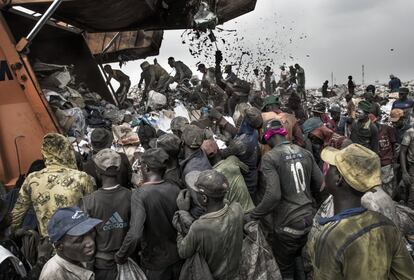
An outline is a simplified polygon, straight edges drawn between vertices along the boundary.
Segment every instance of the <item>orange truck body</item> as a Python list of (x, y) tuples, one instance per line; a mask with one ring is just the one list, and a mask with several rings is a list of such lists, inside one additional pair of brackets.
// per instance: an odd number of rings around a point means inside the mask
[[(43, 95), (31, 65), (37, 60), (46, 63), (64, 65), (74, 65), (75, 76), (87, 85), (90, 90), (97, 93), (105, 100), (114, 103), (113, 97), (100, 72), (96, 59), (102, 62), (113, 62), (122, 54), (127, 58), (122, 60), (137, 59), (157, 54), (162, 40), (162, 31), (147, 31), (149, 30), (182, 29), (191, 27), (191, 17), (195, 7), (188, 6), (188, 0), (167, 1), (170, 5), (167, 12), (161, 5), (162, 1), (156, 0), (137, 1), (133, 0), (102, 1), (98, 0), (64, 0), (52, 16), (53, 20), (49, 21), (39, 32), (29, 46), (29, 52), (18, 53), (16, 49), (20, 49), (19, 40), (26, 37), (39, 19), (11, 8), (15, 6), (21, 6), (43, 14), (54, 0), (0, 0), (0, 182), (8, 188), (13, 187), (20, 175), (26, 173), (32, 162), (41, 158), (41, 145), (44, 134), (51, 132), (61, 132), (58, 122)], [(220, 23), (224, 22), (254, 10), (257, 0), (217, 0), (216, 12)], [(105, 46), (117, 32), (125, 32), (108, 51), (100, 55)], [(89, 34), (95, 32), (103, 34), (98, 36)], [(85, 38), (81, 35), (83, 31), (87, 31)]]
[(41, 158), (41, 144), (44, 135), (50, 132), (61, 132), (60, 127), (43, 94), (32, 68), (32, 63), (37, 60), (47, 63), (67, 65), (74, 65), (77, 77), (86, 83), (91, 90), (98, 93), (109, 102), (113, 102), (113, 98), (107, 87), (96, 62), (87, 45), (82, 35), (69, 29), (50, 23), (44, 26), (29, 48), (30, 52), (26, 55), (16, 51), (16, 41), (25, 36), (35, 24), (35, 20), (29, 16), (23, 14), (1, 11), (0, 16), (0, 181), (8, 188), (13, 187), (17, 179), (21, 173), (26, 173), (32, 162)]

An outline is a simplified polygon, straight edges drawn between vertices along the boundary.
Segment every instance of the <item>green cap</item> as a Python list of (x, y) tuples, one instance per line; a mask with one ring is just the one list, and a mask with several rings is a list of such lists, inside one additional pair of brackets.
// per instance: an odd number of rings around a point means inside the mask
[(271, 95), (265, 98), (263, 103), (262, 110), (268, 105), (278, 105), (280, 104), (279, 99), (278, 97)]
[(371, 113), (372, 111), (372, 104), (369, 102), (365, 100), (363, 100), (358, 103), (358, 109), (360, 109), (366, 112)]

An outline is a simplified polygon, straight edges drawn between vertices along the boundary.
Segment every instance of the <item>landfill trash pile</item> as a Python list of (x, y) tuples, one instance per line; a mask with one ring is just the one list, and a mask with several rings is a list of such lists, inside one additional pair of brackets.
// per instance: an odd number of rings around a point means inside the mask
[[(80, 152), (85, 158), (91, 150), (90, 144), (90, 135), (95, 128), (104, 128), (111, 129), (115, 140), (113, 148), (126, 154), (131, 162), (135, 162), (134, 154), (143, 150), (137, 132), (144, 122), (154, 128), (157, 135), (171, 132), (170, 124), (172, 119), (178, 116), (184, 117), (191, 122), (202, 122), (207, 119), (207, 112), (202, 113), (202, 108), (208, 105), (195, 90), (201, 90), (199, 85), (189, 88), (184, 85), (180, 85), (164, 94), (151, 90), (145, 103), (142, 99), (143, 90), (136, 85), (131, 88), (128, 94), (128, 98), (133, 105), (125, 109), (121, 109), (113, 104), (103, 99), (99, 93), (90, 91), (84, 82), (77, 79), (73, 72), (73, 66), (48, 64), (37, 61), (34, 65), (34, 70), (38, 78), (43, 93), (65, 134), (72, 139), (75, 150)], [(220, 147), (226, 147), (220, 136), (216, 137)], [(208, 100), (210, 105), (215, 102)], [(233, 123), (232, 117), (227, 117)]]
[[(310, 89), (306, 90), (308, 98), (304, 106), (310, 114), (310, 109), (318, 103), (322, 102), (326, 104), (328, 108), (334, 105), (338, 105), (342, 108), (342, 113), (346, 113), (346, 102), (345, 97), (348, 93), (347, 85), (334, 85), (329, 91), (329, 97), (323, 97), (321, 88), (315, 89)], [(390, 92), (387, 85), (383, 84), (376, 83), (374, 85), (376, 89), (375, 94), (375, 101), (381, 105), (382, 118), (380, 122), (390, 124), (389, 117), (392, 108), (392, 104), (398, 99), (398, 92)], [(355, 89), (355, 93), (352, 100), (357, 107), (360, 101), (364, 99), (364, 95), (366, 86), (359, 85)], [(403, 81), (402, 86), (408, 88), (410, 92), (414, 92), (414, 80), (410, 81), (404, 82)]]

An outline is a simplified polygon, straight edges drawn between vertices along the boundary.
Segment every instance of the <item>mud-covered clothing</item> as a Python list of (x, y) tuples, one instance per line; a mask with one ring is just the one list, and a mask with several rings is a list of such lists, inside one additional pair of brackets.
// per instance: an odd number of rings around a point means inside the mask
[(112, 70), (112, 74), (109, 74), (108, 81), (109, 82), (113, 77), (120, 84), (119, 87), (115, 93), (119, 106), (123, 106), (126, 100), (131, 84), (131, 82), (129, 76), (119, 70)]
[(176, 240), (177, 234), (172, 224), (174, 213), (178, 210), (176, 200), (180, 191), (179, 187), (168, 182), (162, 182), (157, 184), (145, 184), (141, 187), (132, 191), (131, 204), (131, 218), (130, 227), (121, 247), (116, 255), (122, 259), (132, 254), (135, 250), (137, 244), (140, 243), (141, 247), (141, 257), (143, 268), (151, 270), (161, 270), (179, 261)]
[(352, 80), (348, 80), (348, 90), (349, 94), (353, 95), (355, 92), (355, 87), (356, 87), (354, 82)]
[(155, 90), (158, 91), (163, 88), (166, 82), (168, 81), (169, 77), (168, 72), (158, 64), (154, 64), (156, 65), (149, 65), (141, 74), (141, 78), (139, 84), (140, 86), (143, 80), (144, 82), (145, 80), (145, 91)]
[(391, 92), (398, 92), (400, 87), (401, 87), (402, 83), (401, 85), (401, 80), (399, 78), (395, 77), (393, 78), (389, 81), (389, 82), (388, 86)]
[[(36, 277), (30, 277), (31, 276), (29, 272), (30, 268), (29, 264), (24, 257), (16, 243), (9, 239), (7, 240), (0, 241), (0, 260), (3, 260), (0, 264), (0, 280), (19, 280), (36, 279)], [(30, 276), (28, 277), (22, 277), (22, 273), (26, 272), (26, 276)], [(16, 264), (20, 268), (16, 270)], [(19, 264), (23, 264), (22, 268)]]
[(371, 105), (371, 112), (375, 117), (380, 118), (381, 116), (381, 109), (379, 104), (375, 102), (369, 102)]
[(414, 164), (414, 128), (408, 128), (410, 129), (406, 130), (403, 136), (401, 144), (402, 145), (407, 147), (407, 159), (408, 163), (413, 164)]
[(180, 167), (178, 166), (176, 167), (167, 169), (164, 175), (163, 179), (168, 182), (175, 184), (181, 188), (181, 189), (186, 187), (185, 186), (181, 178), (181, 174)]
[(414, 272), (414, 264), (408, 252), (400, 232), (394, 224), (386, 217), (378, 213), (361, 208), (351, 208), (344, 211), (330, 218), (322, 218), (318, 221), (323, 226), (321, 232), (308, 244), (309, 253), (314, 270), (314, 279), (385, 279), (412, 279)]
[(174, 77), (174, 81), (175, 81), (178, 83), (182, 82), (185, 78), (186, 79), (190, 80), (192, 76), (192, 72), (188, 66), (186, 65), (181, 61), (177, 61), (174, 63), (174, 67), (176, 71), (176, 73)]
[(247, 212), (253, 209), (254, 205), (245, 182), (243, 176), (241, 172), (248, 172), (248, 166), (243, 163), (235, 156), (231, 156), (217, 163), (213, 168), (224, 175), (228, 181), (229, 185), (228, 191), (225, 196), (225, 199), (229, 201), (229, 203), (236, 202), (240, 204), (245, 212)]
[(32, 204), (35, 211), (39, 228), (39, 232), (42, 237), (47, 237), (47, 225), (50, 219), (57, 209), (77, 205), (81, 198), (95, 190), (95, 184), (92, 179), (88, 174), (77, 170), (75, 156), (73, 149), (69, 141), (64, 141), (58, 138), (65, 137), (61, 135), (56, 136), (56, 145), (50, 143), (45, 147), (42, 148), (42, 153), (45, 160), (46, 168), (40, 171), (32, 173), (26, 178), (19, 192), (19, 196), (12, 212), (12, 228), (16, 229), (19, 228), (28, 209)]
[(267, 214), (271, 214), (273, 218), (274, 228), (280, 228), (293, 225), (302, 224), (304, 228), (308, 217), (311, 217), (316, 212), (312, 205), (312, 198), (311, 191), (319, 191), (323, 181), (323, 176), (311, 153), (303, 148), (288, 142), (283, 142), (264, 155), (261, 162), (261, 172), (263, 176), (266, 191), (262, 200), (258, 206), (251, 211), (251, 216), (256, 219), (266, 216)]
[(303, 68), (301, 67), (300, 67), (296, 69), (296, 73), (298, 88), (302, 90), (306, 89), (305, 88), (305, 72)]
[(229, 205), (226, 202), (225, 207), (218, 211), (206, 214), (202, 216), (192, 224), (188, 233), (184, 238), (181, 234), (177, 234), (177, 244), (180, 257), (186, 259), (192, 257), (195, 253), (199, 253), (206, 261), (210, 269), (212, 276), (217, 280), (234, 280), (238, 275), (239, 267), (242, 249), (243, 237), (243, 211), (241, 207), (238, 203), (233, 203)]
[(227, 153), (231, 149), (225, 149), (220, 152), (225, 157), (232, 155), (237, 156), (241, 162), (248, 166), (248, 171), (243, 173), (244, 179), (250, 194), (253, 195), (256, 191), (258, 176), (257, 177), (258, 153), (259, 149), (258, 140), (258, 131), (243, 121), (237, 135), (234, 139), (234, 141), (238, 141), (242, 143), (245, 147), (242, 152), (239, 152), (235, 154), (231, 153)]
[(113, 73), (109, 75), (108, 80), (111, 80), (113, 78), (120, 83), (122, 83), (130, 80), (129, 76), (124, 73), (123, 72), (119, 70), (113, 69), (112, 72)]
[(80, 266), (74, 264), (64, 259), (57, 254), (49, 260), (45, 265), (40, 276), (39, 280), (55, 280), (59, 279), (72, 280), (94, 280), (95, 276), (93, 272)]
[(203, 171), (212, 169), (212, 167), (205, 153), (202, 149), (199, 149), (178, 164), (180, 164), (181, 172), (181, 178), (185, 178), (186, 175), (192, 171), (198, 171), (202, 172)]
[(116, 268), (116, 264), (114, 260), (114, 256), (121, 246), (124, 238), (128, 231), (131, 213), (131, 191), (128, 189), (118, 185), (113, 189), (100, 189), (86, 196), (82, 199), (81, 208), (93, 218), (101, 219), (103, 222), (96, 227), (96, 235), (95, 240), (96, 246), (95, 267), (99, 269), (105, 269)]
[(394, 163), (395, 159), (395, 149), (394, 149), (396, 142), (396, 133), (394, 128), (380, 123), (379, 128), (379, 132), (378, 136), (379, 140), (378, 139), (379, 145), (379, 154), (381, 162), (381, 166), (385, 166)]
[(351, 127), (351, 132), (350, 139), (351, 139), (353, 143), (362, 145), (363, 146), (370, 149), (376, 153), (378, 153), (379, 149), (378, 144), (378, 129), (375, 124), (373, 124), (369, 119), (368, 121), (364, 123), (360, 121), (354, 121)]

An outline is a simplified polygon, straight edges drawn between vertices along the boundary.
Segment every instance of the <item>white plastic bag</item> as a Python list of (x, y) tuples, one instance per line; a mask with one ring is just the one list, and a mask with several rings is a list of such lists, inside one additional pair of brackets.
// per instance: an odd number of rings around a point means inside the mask
[(122, 265), (117, 265), (118, 269), (118, 274), (116, 280), (147, 280), (147, 279), (144, 273), (140, 268), (133, 260), (129, 258), (127, 262), (128, 263), (126, 263)]
[(150, 107), (154, 110), (157, 110), (161, 108), (167, 104), (167, 100), (166, 96), (162, 94), (152, 90), (148, 93), (148, 107)]
[(189, 112), (181, 102), (176, 102), (176, 106), (174, 108), (174, 113), (175, 113), (174, 117), (176, 117), (180, 116), (185, 118), (189, 120), (190, 119), (190, 115)]

